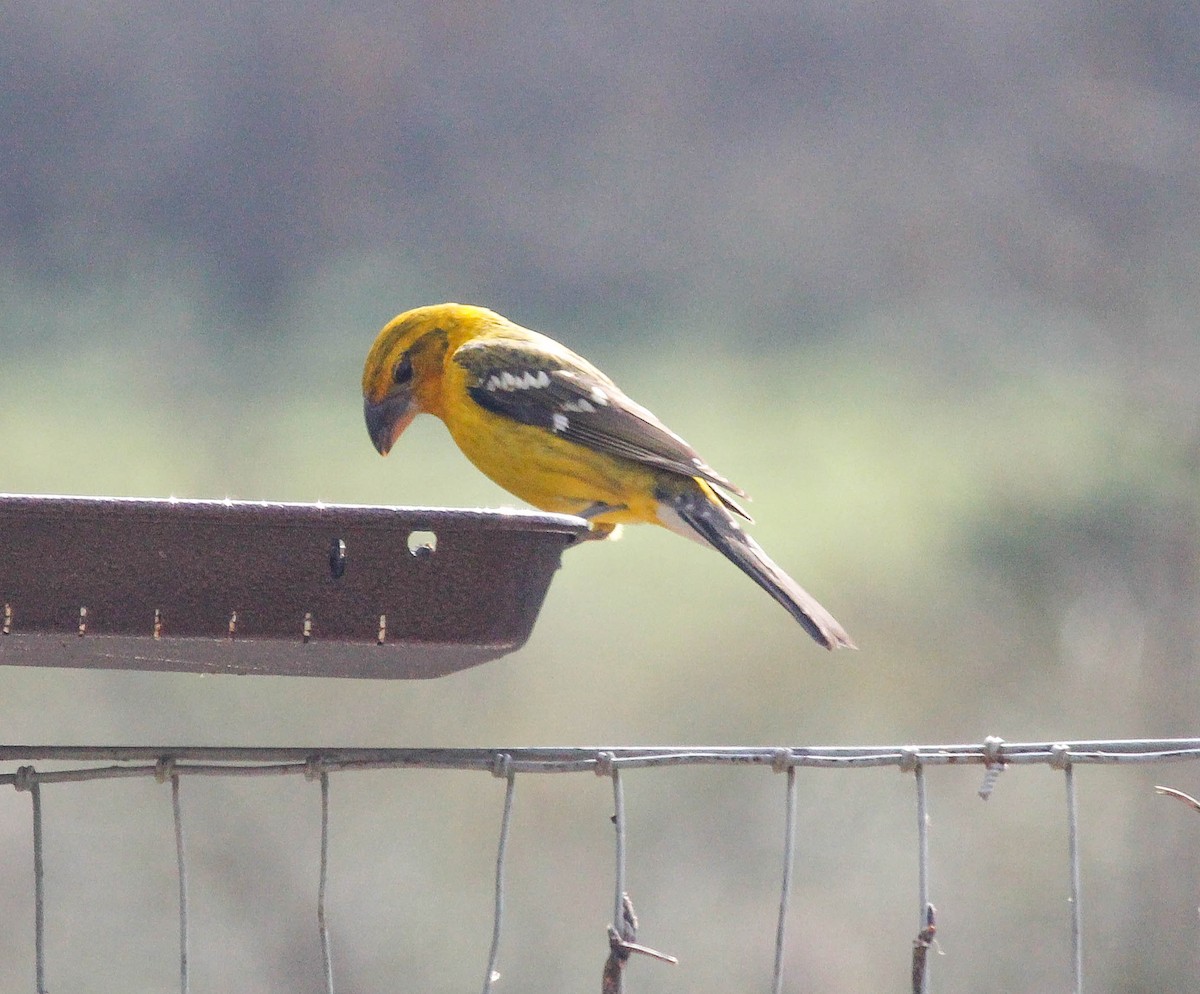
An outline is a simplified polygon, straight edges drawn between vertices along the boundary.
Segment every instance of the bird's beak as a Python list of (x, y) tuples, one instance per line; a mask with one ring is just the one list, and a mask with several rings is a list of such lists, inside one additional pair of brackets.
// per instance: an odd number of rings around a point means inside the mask
[(394, 390), (378, 402), (374, 402), (368, 397), (364, 397), (364, 416), (368, 432), (374, 446), (379, 453), (386, 456), (396, 440), (412, 421), (418, 412), (411, 393), (406, 390)]

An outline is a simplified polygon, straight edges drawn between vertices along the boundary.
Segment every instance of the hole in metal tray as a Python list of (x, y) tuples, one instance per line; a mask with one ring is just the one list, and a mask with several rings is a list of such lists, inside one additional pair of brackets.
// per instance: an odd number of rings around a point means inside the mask
[(437, 547), (437, 536), (433, 531), (423, 530), (415, 530), (409, 534), (407, 542), (410, 554), (419, 559), (427, 558), (433, 555)]
[(332, 541), (329, 553), (329, 564), (330, 574), (333, 579), (339, 579), (345, 574), (347, 558), (347, 547), (345, 541), (339, 538)]

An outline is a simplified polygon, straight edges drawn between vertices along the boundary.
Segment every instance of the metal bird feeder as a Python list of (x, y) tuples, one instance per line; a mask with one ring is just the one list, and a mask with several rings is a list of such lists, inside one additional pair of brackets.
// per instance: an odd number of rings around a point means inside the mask
[(572, 516), (517, 511), (197, 500), (0, 495), (0, 664), (198, 672), (414, 679), (440, 676), (487, 662), (519, 648), (528, 638), (564, 549), (587, 531), (586, 522)]

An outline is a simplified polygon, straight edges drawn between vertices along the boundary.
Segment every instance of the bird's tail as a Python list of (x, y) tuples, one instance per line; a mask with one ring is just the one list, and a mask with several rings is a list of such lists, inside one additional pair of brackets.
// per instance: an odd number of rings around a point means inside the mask
[(843, 628), (823, 606), (781, 569), (743, 529), (734, 517), (713, 499), (721, 499), (715, 492), (710, 498), (707, 484), (689, 480), (700, 485), (683, 487), (672, 493), (659, 495), (662, 521), (668, 528), (715, 548), (762, 587), (794, 617), (816, 642), (827, 648), (857, 648)]

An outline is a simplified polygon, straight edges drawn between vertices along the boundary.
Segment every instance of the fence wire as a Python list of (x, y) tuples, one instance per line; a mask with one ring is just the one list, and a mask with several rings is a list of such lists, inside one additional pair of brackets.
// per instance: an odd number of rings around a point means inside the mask
[[(1007, 766), (1045, 765), (1064, 773), (1068, 846), (1073, 992), (1083, 993), (1083, 914), (1080, 884), (1079, 829), (1074, 766), (1086, 764), (1137, 764), (1200, 760), (1200, 739), (1094, 740), (1068, 742), (1010, 743), (990, 736), (979, 744), (915, 746), (741, 748), (737, 747), (575, 748), (542, 747), (502, 749), (442, 748), (351, 748), (0, 746), (0, 762), (23, 763), (12, 773), (0, 773), (0, 786), (9, 785), (31, 796), (34, 891), (35, 981), (37, 994), (46, 993), (44, 852), (41, 785), (148, 776), (170, 785), (178, 877), (181, 992), (189, 992), (187, 863), (180, 783), (189, 776), (242, 777), (301, 775), (319, 782), (321, 825), (317, 918), (326, 993), (335, 993), (333, 961), (325, 903), (328, 872), (330, 773), (407, 768), (488, 772), (506, 781), (496, 862), (493, 928), (482, 990), (489, 994), (496, 978), (504, 918), (505, 862), (517, 775), (590, 772), (612, 781), (615, 835), (614, 909), (609, 931), (609, 954), (602, 976), (602, 994), (620, 994), (624, 968), (634, 953), (673, 964), (675, 958), (636, 942), (638, 923), (626, 886), (626, 827), (622, 770), (685, 766), (763, 766), (786, 775), (783, 853), (771, 993), (781, 994), (789, 900), (795, 855), (796, 775), (797, 768), (872, 768), (892, 766), (914, 777), (915, 796), (918, 927), (913, 941), (912, 991), (927, 994), (930, 980), (927, 953), (936, 938), (935, 908), (931, 902), (929, 818), (925, 771), (928, 766), (975, 765), (985, 768), (979, 794), (986, 801)], [(38, 771), (36, 762), (116, 764)], [(1160, 788), (1199, 809), (1200, 802), (1167, 788)]]

